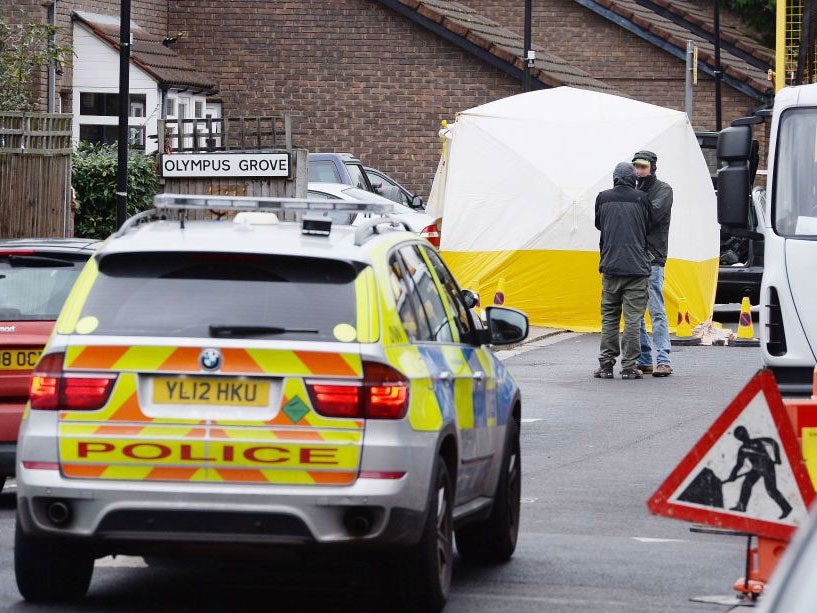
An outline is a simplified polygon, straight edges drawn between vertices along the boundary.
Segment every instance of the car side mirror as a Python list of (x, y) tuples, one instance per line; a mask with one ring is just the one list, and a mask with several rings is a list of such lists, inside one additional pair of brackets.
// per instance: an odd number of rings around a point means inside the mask
[(461, 290), (461, 297), (467, 309), (471, 309), (479, 306), (479, 296), (477, 293), (470, 290)]
[(497, 345), (505, 345), (519, 343), (527, 337), (529, 329), (528, 319), (526, 315), (520, 311), (504, 307), (492, 306), (486, 307), (486, 324), (491, 338), (490, 343)]
[(424, 206), (423, 200), (420, 196), (416, 195), (412, 197), (411, 206), (411, 207), (415, 209), (422, 209)]

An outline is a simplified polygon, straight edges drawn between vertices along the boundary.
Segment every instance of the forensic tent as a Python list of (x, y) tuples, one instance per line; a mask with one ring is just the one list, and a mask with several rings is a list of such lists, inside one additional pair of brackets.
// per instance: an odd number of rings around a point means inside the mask
[(527, 312), (532, 324), (582, 331), (600, 330), (599, 233), (593, 224), (596, 194), (613, 186), (612, 175), (616, 162), (629, 161), (637, 150), (651, 150), (658, 155), (658, 177), (673, 186), (674, 198), (664, 290), (670, 328), (675, 329), (681, 300), (693, 326), (712, 317), (719, 262), (719, 227), (716, 216), (716, 199), (706, 162), (685, 113), (612, 95), (564, 87), (512, 96), (459, 113), (455, 122), (442, 129), (443, 153), (426, 211), (442, 219), (441, 252), (462, 286), (479, 292), (483, 307), (504, 297), (504, 304)]

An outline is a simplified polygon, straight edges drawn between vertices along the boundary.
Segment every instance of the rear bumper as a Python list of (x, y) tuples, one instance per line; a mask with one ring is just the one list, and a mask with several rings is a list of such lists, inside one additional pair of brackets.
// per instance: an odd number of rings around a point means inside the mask
[(0, 402), (0, 441), (7, 442), (13, 442), (17, 440), (18, 433), (20, 426), (22, 415), (26, 406), (25, 403), (10, 403)]
[[(360, 479), (347, 487), (212, 484), (84, 480), (66, 479), (56, 470), (18, 468), (18, 506), (21, 525), (26, 532), (40, 536), (84, 541), (102, 555), (106, 553), (150, 551), (154, 545), (163, 544), (171, 550), (190, 544), (204, 544), (228, 548), (245, 545), (311, 546), (332, 549), (346, 546), (375, 549), (386, 546), (410, 546), (419, 540), (424, 523), (431, 469), (430, 462), (426, 471), (420, 464), (400, 479)], [(63, 503), (69, 508), (70, 520), (57, 524), (49, 514), (49, 507), (56, 502)]]

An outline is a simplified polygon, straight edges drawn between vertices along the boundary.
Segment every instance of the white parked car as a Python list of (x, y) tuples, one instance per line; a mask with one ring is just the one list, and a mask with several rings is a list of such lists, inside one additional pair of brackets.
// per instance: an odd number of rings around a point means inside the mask
[[(427, 240), (437, 248), (440, 243), (440, 232), (435, 219), (421, 210), (416, 210), (378, 195), (349, 185), (332, 183), (309, 182), (308, 187), (308, 199), (346, 200), (362, 202), (385, 203), (393, 205), (393, 211), (392, 215), (405, 222), (409, 229)], [(359, 214), (354, 220), (349, 220), (347, 214), (337, 213), (331, 215), (345, 215), (347, 219), (335, 219), (335, 223), (347, 223), (351, 221), (353, 225), (360, 225), (376, 214), (372, 213)]]

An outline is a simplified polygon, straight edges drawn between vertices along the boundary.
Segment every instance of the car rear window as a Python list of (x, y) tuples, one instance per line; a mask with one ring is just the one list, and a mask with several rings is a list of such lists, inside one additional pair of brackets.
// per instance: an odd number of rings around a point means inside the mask
[(333, 162), (329, 161), (310, 161), (308, 164), (308, 181), (311, 182), (336, 183), (340, 181), (340, 176)]
[(0, 253), (0, 321), (55, 320), (85, 262), (87, 257), (40, 252), (31, 252), (18, 254)]
[(95, 335), (114, 335), (204, 337), (223, 336), (222, 331), (233, 337), (333, 341), (338, 340), (338, 325), (345, 331), (356, 325), (355, 279), (363, 265), (346, 261), (288, 256), (211, 253), (140, 253), (109, 255), (101, 260), (99, 274), (82, 309), (81, 318), (89, 317)]

